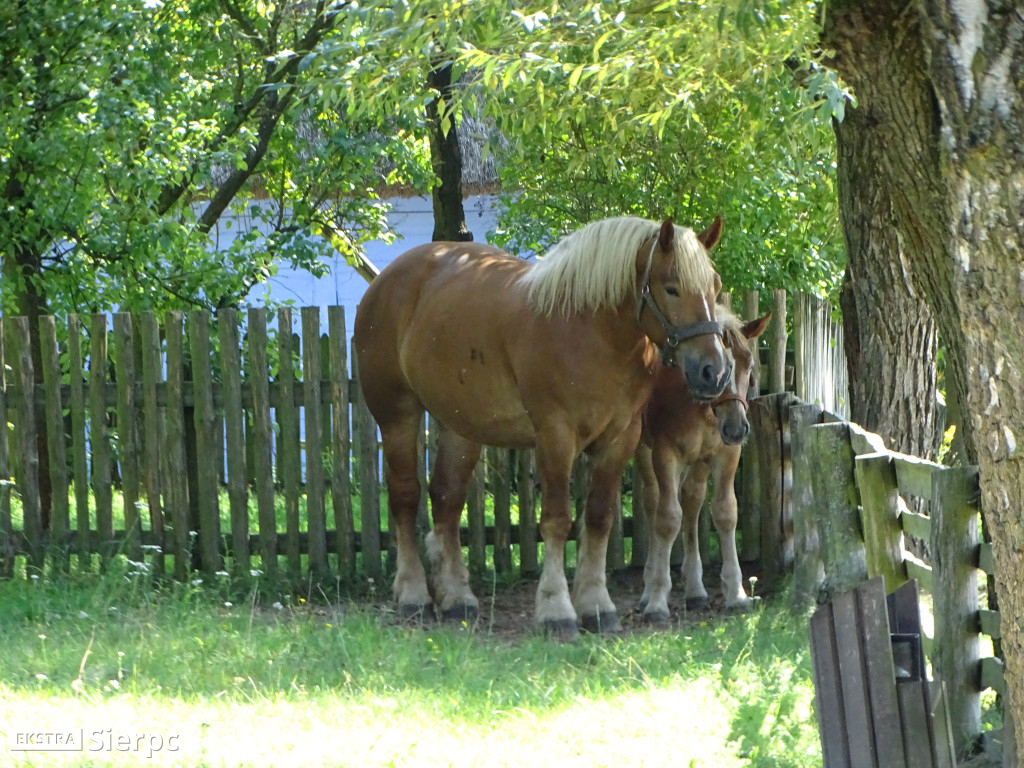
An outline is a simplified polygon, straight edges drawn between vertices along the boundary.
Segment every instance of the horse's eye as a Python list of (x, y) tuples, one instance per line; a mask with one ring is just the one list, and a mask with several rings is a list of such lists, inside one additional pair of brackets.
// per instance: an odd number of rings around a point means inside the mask
[(666, 293), (670, 296), (677, 297), (679, 296), (679, 292), (677, 288), (673, 286), (665, 286)]

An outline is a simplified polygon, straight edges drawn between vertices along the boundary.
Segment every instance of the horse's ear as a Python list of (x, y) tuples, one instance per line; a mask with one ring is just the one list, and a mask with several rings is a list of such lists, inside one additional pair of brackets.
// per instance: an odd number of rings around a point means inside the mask
[(748, 322), (742, 326), (740, 330), (743, 337), (749, 340), (757, 338), (762, 334), (767, 327), (773, 314), (770, 313), (760, 318)]
[(722, 228), (722, 218), (719, 214), (712, 224), (697, 236), (698, 240), (702, 243), (707, 251), (711, 251), (717, 244), (721, 236)]
[(672, 252), (674, 245), (674, 226), (672, 217), (668, 217), (663, 222), (660, 229), (658, 244), (662, 252), (668, 253)]

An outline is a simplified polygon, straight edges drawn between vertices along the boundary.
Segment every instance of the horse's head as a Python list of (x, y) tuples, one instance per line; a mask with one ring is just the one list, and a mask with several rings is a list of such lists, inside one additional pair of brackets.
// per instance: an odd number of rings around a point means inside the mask
[(762, 317), (743, 324), (725, 311), (724, 328), (724, 337), (726, 345), (734, 360), (733, 374), (724, 392), (713, 402), (712, 407), (718, 421), (721, 439), (727, 445), (734, 445), (742, 443), (749, 433), (750, 427), (747, 417), (748, 404), (746, 399), (752, 380), (754, 357), (748, 341), (759, 337), (766, 328), (771, 317), (770, 313)]
[(694, 399), (711, 402), (722, 393), (732, 378), (732, 361), (723, 344), (722, 328), (715, 315), (715, 302), (721, 287), (721, 279), (711, 264), (708, 253), (718, 242), (722, 228), (721, 217), (717, 217), (712, 225), (700, 234), (674, 226), (671, 218), (664, 220), (657, 236), (645, 242), (637, 253), (639, 288), (637, 312), (642, 331), (660, 348), (663, 363), (681, 368)]

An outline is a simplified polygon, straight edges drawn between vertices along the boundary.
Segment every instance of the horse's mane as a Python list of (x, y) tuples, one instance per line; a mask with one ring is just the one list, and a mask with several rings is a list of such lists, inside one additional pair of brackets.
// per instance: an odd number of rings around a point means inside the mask
[[(521, 280), (527, 286), (530, 305), (540, 313), (550, 315), (557, 311), (567, 314), (588, 312), (619, 305), (635, 290), (636, 274), (636, 254), (642, 243), (659, 234), (660, 223), (634, 217), (616, 217), (591, 223), (560, 241), (522, 276)], [(706, 251), (692, 230), (685, 227), (675, 226), (674, 257), (680, 282), (694, 291), (705, 293), (713, 287), (714, 270)]]
[(745, 347), (748, 343), (742, 333), (742, 329), (744, 322), (723, 305), (716, 302), (716, 317), (721, 324), (723, 329), (723, 339), (726, 347), (730, 349), (738, 347)]

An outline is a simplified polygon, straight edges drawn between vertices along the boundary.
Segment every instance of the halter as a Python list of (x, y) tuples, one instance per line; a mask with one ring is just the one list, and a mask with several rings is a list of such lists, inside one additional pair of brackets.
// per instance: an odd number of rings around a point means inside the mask
[(667, 338), (659, 347), (663, 364), (670, 368), (675, 366), (675, 349), (683, 342), (702, 335), (713, 335), (724, 336), (721, 323), (711, 320), (704, 321), (685, 326), (672, 325), (656, 303), (650, 291), (650, 279), (653, 266), (653, 254), (659, 238), (656, 233), (649, 252), (643, 278), (643, 285), (637, 300), (637, 321), (639, 321), (645, 305), (661, 326)]
[(747, 400), (741, 395), (737, 393), (723, 393), (710, 404), (712, 410), (721, 405), (727, 402), (734, 401), (740, 402), (743, 406), (745, 411), (749, 410), (749, 405)]

